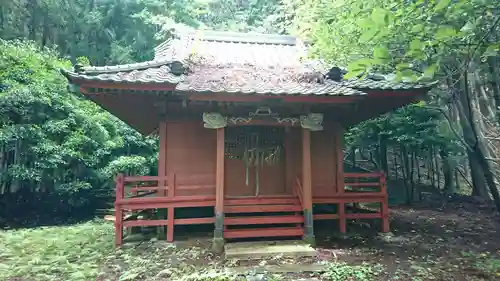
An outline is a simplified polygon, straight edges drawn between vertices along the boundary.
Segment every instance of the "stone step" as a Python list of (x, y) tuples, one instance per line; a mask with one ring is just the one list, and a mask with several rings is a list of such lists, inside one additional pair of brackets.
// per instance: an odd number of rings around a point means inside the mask
[(316, 272), (324, 272), (327, 268), (327, 264), (286, 264), (284, 265), (279, 265), (253, 266), (242, 266), (227, 268), (227, 272), (235, 274), (246, 274), (250, 272), (253, 273), (293, 273)]
[(284, 257), (315, 257), (317, 254), (316, 250), (302, 241), (287, 241), (265, 242), (258, 241), (260, 242), (248, 242), (226, 243), (225, 248), (225, 255), (226, 259), (241, 259), (249, 260), (271, 258), (275, 258), (279, 256)]

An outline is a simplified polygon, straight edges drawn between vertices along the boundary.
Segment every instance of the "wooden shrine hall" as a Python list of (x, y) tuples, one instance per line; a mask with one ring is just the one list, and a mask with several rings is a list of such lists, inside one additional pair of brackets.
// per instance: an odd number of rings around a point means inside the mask
[[(370, 75), (362, 79), (344, 79), (342, 70), (308, 58), (308, 45), (292, 36), (203, 31), (179, 33), (155, 49), (155, 57), (151, 61), (125, 65), (94, 67), (75, 66), (72, 71), (62, 70), (72, 87), (143, 134), (159, 134), (158, 175), (117, 175), (115, 209), (116, 245), (122, 245), (124, 228), (157, 226), (166, 232), (167, 241), (174, 241), (176, 225), (199, 224), (214, 224), (214, 249), (220, 250), (225, 240), (256, 237), (301, 237), (310, 242), (314, 241), (314, 220), (338, 220), (339, 232), (346, 232), (346, 219), (379, 219), (382, 232), (389, 232), (388, 199), (384, 175), (380, 173), (344, 173), (342, 141), (345, 128), (413, 102), (423, 97), (430, 88), (425, 85), (393, 82), (382, 76)], [(214, 212), (205, 217), (178, 218), (175, 210), (189, 207), (213, 207)], [(379, 209), (368, 213), (348, 212), (346, 206), (354, 203), (378, 203)], [(128, 213), (148, 210), (156, 214), (155, 219), (141, 219)], [(313, 206), (322, 204), (334, 205), (335, 211), (328, 213), (315, 212)]]

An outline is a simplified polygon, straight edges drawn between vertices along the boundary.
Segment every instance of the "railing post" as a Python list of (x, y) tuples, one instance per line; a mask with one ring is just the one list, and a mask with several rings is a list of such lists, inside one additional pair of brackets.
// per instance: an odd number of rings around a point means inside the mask
[[(167, 242), (173, 242), (174, 238), (174, 224), (175, 216), (174, 207), (169, 207), (167, 217), (168, 221), (167, 232)], [(175, 197), (176, 181), (176, 176), (177, 175), (173, 174), (170, 177), (170, 183), (168, 186), (168, 197), (172, 198)]]
[(381, 193), (383, 194), (382, 198), (381, 207), (382, 232), (386, 233), (390, 231), (389, 218), (388, 198), (387, 185), (385, 174), (381, 171), (380, 178), (380, 183)]
[(346, 230), (346, 226), (345, 207), (345, 201), (343, 200), (341, 200), (338, 205), (339, 223), (339, 229), (340, 233), (346, 233), (347, 229)]
[(115, 194), (116, 192), (115, 205), (115, 245), (119, 247), (122, 243), (123, 239), (123, 211), (122, 207), (119, 202), (120, 201), (125, 198), (124, 197), (124, 176), (123, 174), (119, 174), (115, 179), (116, 187)]

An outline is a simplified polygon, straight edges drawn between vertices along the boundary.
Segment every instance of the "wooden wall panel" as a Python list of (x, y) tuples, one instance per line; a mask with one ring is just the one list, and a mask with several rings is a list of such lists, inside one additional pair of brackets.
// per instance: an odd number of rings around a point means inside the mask
[(167, 125), (167, 157), (166, 161), (167, 171), (167, 177), (175, 173), (176, 175), (176, 185), (181, 187), (185, 185), (193, 186), (198, 185), (205, 185), (205, 188), (199, 189), (190, 189), (176, 191), (176, 196), (191, 195), (200, 195), (215, 194), (216, 151), (216, 130), (208, 129), (204, 128), (202, 122), (196, 121), (184, 121), (180, 122), (169, 122)]
[(226, 171), (225, 175), (226, 187), (226, 196), (253, 196), (255, 191), (255, 172), (254, 168), (249, 168), (248, 185), (246, 183), (246, 170), (245, 165), (243, 161), (238, 159), (226, 159)]
[[(226, 185), (226, 196), (255, 196), (256, 176), (256, 167), (249, 167), (248, 172), (248, 186), (246, 183), (246, 168), (244, 162), (238, 159), (226, 159), (226, 171), (225, 175)], [(286, 159), (282, 159), (282, 162), (273, 166), (269, 166), (265, 165), (259, 168), (260, 190), (259, 195), (279, 195), (292, 194), (290, 190), (286, 187), (285, 170), (285, 163)]]
[(336, 131), (334, 128), (326, 127), (324, 131), (311, 132), (311, 146), (312, 176), (313, 196), (334, 195), (337, 182), (337, 164), (334, 138)]
[[(184, 121), (182, 122), (171, 122), (167, 124), (167, 155), (166, 164), (167, 176), (176, 173), (176, 182), (178, 186), (192, 186), (203, 185), (203, 189), (189, 189), (179, 190), (175, 195), (215, 195), (216, 147), (216, 131), (204, 128), (202, 123), (197, 121)], [(311, 155), (313, 196), (318, 196), (335, 194), (335, 189), (338, 182), (337, 160), (335, 134), (341, 133), (337, 127), (328, 127), (323, 131), (311, 132)], [(255, 170), (250, 168), (249, 185), (245, 185), (245, 166), (241, 160), (225, 159), (225, 195), (230, 196), (250, 196), (254, 195), (255, 179)], [(285, 165), (280, 165), (276, 167), (265, 167), (261, 169), (261, 195), (282, 194), (292, 194), (292, 186), (286, 181)], [(301, 178), (302, 160), (301, 135), (300, 128), (291, 128), (289, 135), (291, 139), (290, 145), (292, 152), (283, 160), (292, 167), (293, 178), (297, 177)]]

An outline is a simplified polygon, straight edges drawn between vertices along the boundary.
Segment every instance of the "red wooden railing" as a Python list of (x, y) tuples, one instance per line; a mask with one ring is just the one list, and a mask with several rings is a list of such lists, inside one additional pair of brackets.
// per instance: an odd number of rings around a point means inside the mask
[(366, 193), (366, 191), (362, 191), (362, 187), (375, 187), (379, 189), (376, 191), (367, 191), (369, 192), (382, 194), (387, 192), (386, 187), (386, 179), (384, 173), (380, 172), (381, 173), (344, 173), (344, 185), (351, 187), (353, 192), (361, 192)]
[[(215, 217), (174, 219), (174, 208), (187, 207), (203, 207), (210, 206), (215, 207), (215, 184), (202, 184), (208, 182), (212, 182), (213, 177), (207, 180), (205, 176), (189, 176), (189, 184), (186, 177), (179, 178), (173, 174), (169, 176), (131, 176), (117, 175), (116, 180), (115, 224), (116, 244), (121, 246), (123, 238), (123, 228), (142, 226), (167, 226), (167, 241), (173, 241), (173, 231), (175, 225), (192, 224), (206, 224), (215, 222)], [(313, 219), (339, 219), (339, 227), (341, 232), (346, 232), (346, 219), (381, 219), (383, 232), (389, 232), (388, 205), (388, 198), (384, 173), (345, 173), (345, 186), (349, 186), (352, 190), (346, 190), (342, 185), (333, 189), (336, 193), (321, 196), (313, 197), (313, 204), (329, 203), (339, 205), (337, 214), (315, 214)], [(286, 211), (293, 210), (299, 216), (304, 207), (304, 196), (303, 187), (298, 176), (293, 183), (293, 196), (270, 196), (254, 198), (225, 198), (224, 203), (227, 207), (227, 212), (231, 212), (232, 208), (235, 213), (246, 211), (254, 212), (259, 208), (259, 204), (265, 204), (265, 211), (276, 210), (272, 208), (287, 208), (279, 211)], [(123, 213), (138, 210), (146, 210), (149, 209), (167, 209), (168, 214), (166, 219), (138, 220), (127, 220)], [(381, 206), (380, 211), (373, 213), (345, 213), (345, 203), (368, 203), (377, 201)], [(235, 218), (233, 224), (245, 223), (243, 218)], [(289, 216), (289, 220), (300, 224), (297, 218)], [(363, 191), (368, 187), (375, 187), (374, 191)], [(292, 209), (294, 203), (298, 199), (300, 206), (296, 205)], [(273, 206), (281, 204), (290, 204), (290, 206)], [(207, 190), (208, 195), (199, 195)]]
[[(299, 177), (296, 177), (293, 191), (294, 195), (298, 197), (302, 210), (304, 210), (303, 190)], [(297, 227), (300, 227), (300, 224), (297, 224)], [(299, 215), (301, 213), (296, 213), (296, 215)]]
[[(188, 184), (182, 186), (178, 186), (176, 174), (169, 176), (131, 176), (117, 175), (116, 180), (115, 223), (116, 245), (121, 245), (123, 240), (123, 228), (143, 226), (167, 226), (167, 241), (173, 241), (173, 231), (175, 225), (192, 224), (198, 224), (215, 223), (215, 217), (176, 219), (174, 217), (174, 208), (185, 207), (215, 206), (215, 195), (183, 195), (177, 196), (175, 193), (185, 191), (193, 191), (203, 189), (211, 189), (215, 190), (215, 184), (210, 185)], [(124, 216), (124, 212), (130, 212), (136, 210), (146, 210), (148, 209), (167, 209), (167, 219), (148, 219), (128, 220)], [(151, 195), (156, 193), (155, 197), (145, 197), (145, 195)], [(129, 191), (132, 196), (125, 196)], [(127, 190), (127, 185), (133, 185)]]
[[(388, 203), (388, 197), (386, 183), (386, 179), (384, 173), (344, 173), (344, 185), (337, 189), (337, 193), (324, 196), (313, 197), (313, 203), (318, 204), (338, 204), (338, 210), (337, 214), (318, 214), (314, 215), (314, 219), (318, 220), (335, 219), (339, 219), (339, 228), (340, 232), (346, 232), (346, 219), (381, 219), (382, 223), (382, 232), (389, 232)], [(348, 203), (380, 203), (380, 209), (374, 213), (345, 213), (345, 205)], [(377, 190), (363, 191), (365, 187), (372, 187)], [(345, 190), (345, 186), (349, 186), (353, 190)]]
[(298, 176), (295, 180), (294, 188), (293, 191), (295, 196), (297, 196), (302, 207), (304, 207), (303, 194), (303, 189)]

